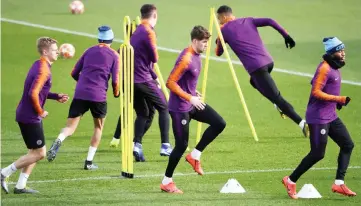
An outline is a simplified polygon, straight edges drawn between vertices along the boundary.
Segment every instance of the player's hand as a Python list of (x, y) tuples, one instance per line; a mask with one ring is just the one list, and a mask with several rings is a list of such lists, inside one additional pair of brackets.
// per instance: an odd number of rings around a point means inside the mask
[(59, 99), (57, 101), (61, 103), (64, 103), (68, 101), (69, 99), (69, 98), (68, 94), (64, 94), (60, 93), (61, 94), (58, 94)]
[(48, 112), (47, 111), (43, 111), (43, 113), (39, 116), (42, 118), (44, 118), (48, 116)]
[(119, 94), (114, 95), (115, 98), (119, 98), (120, 96), (120, 92), (117, 93)]
[(295, 42), (290, 35), (289, 35), (285, 37), (285, 41), (286, 47), (287, 48), (293, 49), (291, 48), (295, 47), (296, 43)]
[(200, 97), (201, 99), (202, 95), (197, 89), (196, 92), (197, 97)]
[(192, 96), (190, 100), (190, 103), (195, 107), (197, 108), (195, 109), (201, 110), (205, 109), (205, 105), (206, 105), (201, 99), (201, 98), (196, 96)]
[(338, 103), (337, 104), (336, 106), (337, 110), (341, 110), (342, 108), (342, 104)]
[(341, 110), (343, 106), (347, 106), (347, 105), (351, 100), (351, 98), (350, 97), (346, 97), (345, 103), (344, 104), (338, 103), (337, 102), (336, 108), (339, 110)]

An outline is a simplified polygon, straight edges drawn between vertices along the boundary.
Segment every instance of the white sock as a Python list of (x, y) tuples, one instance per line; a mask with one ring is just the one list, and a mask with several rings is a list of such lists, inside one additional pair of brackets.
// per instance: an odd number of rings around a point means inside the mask
[(336, 178), (335, 183), (336, 185), (340, 185), (344, 184), (344, 180), (337, 180)]
[(169, 183), (173, 182), (172, 178), (171, 178), (164, 176), (163, 181), (162, 179), (162, 184), (165, 185), (169, 184)]
[(299, 126), (302, 130), (304, 127), (306, 122), (307, 121), (303, 120), (299, 123)]
[(194, 150), (191, 152), (191, 157), (194, 159), (199, 161), (201, 156), (202, 151), (201, 153), (200, 151), (196, 149), (192, 149)]
[(162, 145), (170, 146), (170, 143), (162, 143)]
[(87, 161), (92, 161), (96, 152), (97, 148), (90, 146), (89, 149), (87, 159)]
[(65, 136), (62, 132), (58, 135), (58, 139), (62, 142), (64, 141), (67, 136)]
[(121, 139), (116, 139), (114, 136), (112, 141), (119, 141)]
[(15, 187), (18, 189), (24, 189), (26, 186), (27, 181), (29, 177), (29, 175), (25, 173), (21, 173), (19, 177), (18, 181)]
[(291, 178), (289, 178), (287, 179), (289, 180), (287, 180), (289, 184), (297, 184), (289, 179)]
[(6, 177), (10, 176), (11, 175), (17, 171), (17, 169), (14, 162), (13, 164), (12, 162), (12, 164), (1, 170), (1, 174), (5, 176)]

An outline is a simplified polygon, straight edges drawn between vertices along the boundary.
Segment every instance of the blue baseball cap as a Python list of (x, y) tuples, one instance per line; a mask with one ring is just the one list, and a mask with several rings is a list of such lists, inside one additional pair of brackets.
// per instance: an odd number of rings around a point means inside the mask
[(325, 48), (326, 53), (328, 54), (332, 54), (341, 50), (345, 48), (345, 46), (343, 42), (341, 41), (336, 37), (327, 37), (323, 39), (323, 43)]
[(114, 38), (114, 34), (112, 30), (109, 26), (100, 26), (98, 29), (98, 41), (101, 43), (112, 43), (112, 42)]

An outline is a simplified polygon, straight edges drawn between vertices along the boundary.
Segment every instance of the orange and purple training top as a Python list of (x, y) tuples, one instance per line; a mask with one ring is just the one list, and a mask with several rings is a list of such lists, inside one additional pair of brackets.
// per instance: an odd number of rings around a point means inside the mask
[(134, 83), (142, 83), (151, 81), (158, 78), (156, 74), (153, 67), (154, 63), (157, 63), (159, 57), (158, 56), (156, 41), (156, 35), (154, 30), (152, 26), (147, 21), (143, 20), (132, 35), (130, 39), (130, 43), (134, 50)]
[[(260, 27), (270, 26), (276, 30), (284, 37), (288, 35), (287, 31), (282, 27), (274, 20), (269, 18), (256, 18), (249, 17), (245, 18), (239, 18), (231, 20), (226, 23), (221, 27), (221, 31), (225, 41), (231, 48), (237, 56), (242, 63), (249, 74), (273, 62), (273, 60), (263, 43), (260, 35), (258, 29)], [(221, 56), (223, 53), (223, 48), (220, 41), (217, 41), (217, 43), (215, 51), (217, 56)]]
[(339, 69), (332, 68), (326, 61), (322, 61), (319, 65), (312, 80), (311, 81), (312, 87), (306, 113), (306, 119), (307, 123), (312, 124), (326, 124), (333, 121), (333, 120), (337, 119), (336, 108), (337, 103), (344, 105), (347, 98), (340, 96), (341, 79), (341, 75)]
[(51, 66), (45, 58), (41, 57), (39, 60), (35, 61), (29, 70), (27, 76), (25, 80), (23, 94), (19, 104), (16, 110), (16, 121), (23, 123), (36, 123), (41, 122), (42, 117), (41, 119), (40, 115), (44, 112), (44, 106), (47, 99), (59, 99), (58, 94), (50, 92), (52, 84)]
[(91, 101), (96, 102), (105, 102), (107, 99), (108, 82), (111, 75), (112, 79), (113, 96), (119, 96), (119, 74), (120, 70), (119, 65), (119, 56), (117, 52), (105, 44), (101, 43), (91, 47), (86, 50), (75, 65), (71, 75), (77, 82), (74, 97), (74, 99), (78, 99)]
[(182, 51), (178, 57), (174, 67), (167, 81), (166, 85), (170, 90), (170, 96), (168, 104), (169, 111), (178, 112), (188, 112), (192, 110), (193, 106), (189, 101), (192, 96), (196, 96), (196, 89), (199, 75), (201, 70), (202, 64), (201, 58), (200, 54), (196, 53), (193, 48), (190, 46)]

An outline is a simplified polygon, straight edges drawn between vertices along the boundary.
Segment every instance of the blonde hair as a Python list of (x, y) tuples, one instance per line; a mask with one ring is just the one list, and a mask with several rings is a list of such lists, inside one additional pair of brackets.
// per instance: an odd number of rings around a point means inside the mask
[(57, 42), (56, 40), (49, 37), (41, 37), (37, 39), (37, 48), (38, 52), (42, 55), (42, 53), (44, 49), (49, 49), (52, 44), (56, 44)]

